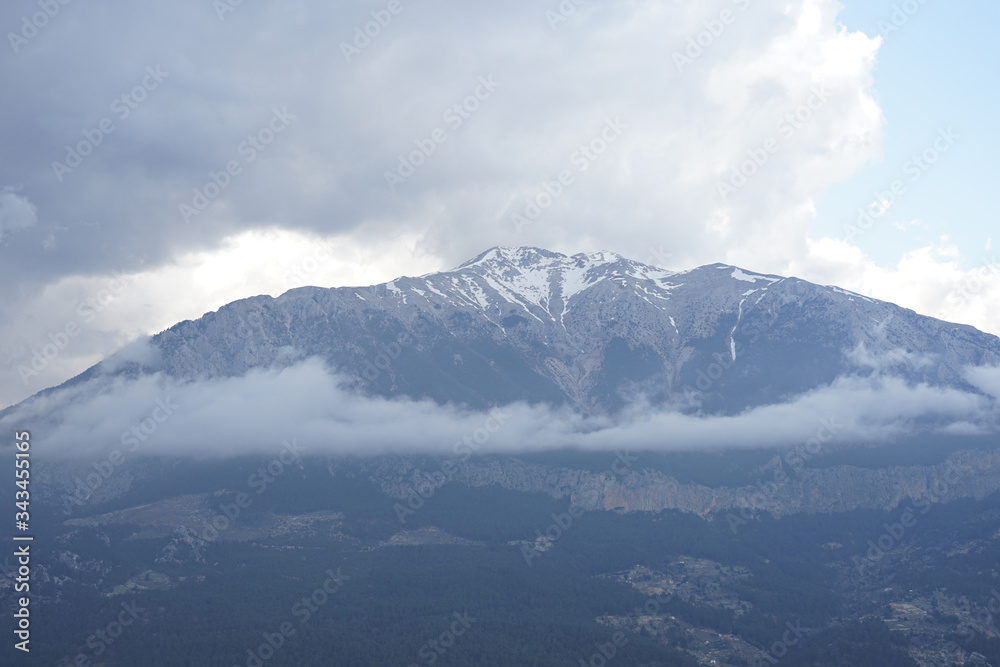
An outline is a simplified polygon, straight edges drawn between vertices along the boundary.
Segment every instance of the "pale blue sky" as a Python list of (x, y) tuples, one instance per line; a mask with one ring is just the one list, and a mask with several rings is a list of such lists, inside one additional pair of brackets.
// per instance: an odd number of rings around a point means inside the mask
[[(874, 72), (876, 96), (886, 118), (883, 159), (863, 165), (849, 180), (826, 189), (817, 201), (817, 218), (811, 236), (842, 237), (844, 224), (855, 221), (857, 209), (875, 200), (875, 193), (900, 177), (908, 186), (900, 202), (855, 242), (880, 265), (893, 265), (905, 251), (935, 242), (947, 232), (960, 250), (967, 269), (983, 264), (993, 255), (984, 250), (988, 237), (999, 243), (994, 192), (997, 182), (1000, 135), (997, 124), (997, 109), (1000, 99), (1000, 51), (996, 32), (1000, 24), (1000, 3), (993, 1), (944, 2), (929, 0), (897, 31), (887, 32)], [(873, 35), (880, 33), (879, 22), (891, 17), (898, 0), (841, 0), (845, 6), (838, 19), (849, 29)], [(914, 184), (903, 173), (903, 163), (932, 143), (938, 128), (951, 126), (962, 138)], [(927, 225), (898, 230), (893, 223), (918, 220)]]

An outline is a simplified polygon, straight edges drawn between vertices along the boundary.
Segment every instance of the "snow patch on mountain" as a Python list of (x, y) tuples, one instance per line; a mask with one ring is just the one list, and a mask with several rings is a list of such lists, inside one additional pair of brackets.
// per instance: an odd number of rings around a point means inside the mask
[(838, 287), (832, 286), (827, 286), (827, 288), (836, 293), (842, 294), (851, 297), (857, 297), (865, 300), (871, 303), (877, 302), (873, 299), (860, 294), (843, 289)]
[(755, 283), (758, 279), (768, 281), (772, 283), (778, 282), (780, 278), (774, 278), (758, 274), (753, 274), (745, 272), (738, 268), (734, 267), (731, 276), (732, 278), (746, 282)]
[(488, 313), (492, 307), (507, 312), (510, 304), (520, 306), (531, 317), (540, 322), (547, 318), (565, 328), (565, 316), (572, 308), (573, 300), (602, 282), (612, 280), (628, 288), (649, 303), (659, 308), (669, 297), (669, 290), (679, 287), (669, 281), (677, 273), (628, 260), (613, 252), (600, 251), (569, 256), (532, 247), (494, 247), (445, 274), (451, 278), (454, 289), (444, 290), (453, 294), (440, 294), (452, 304), (475, 302), (481, 312)]

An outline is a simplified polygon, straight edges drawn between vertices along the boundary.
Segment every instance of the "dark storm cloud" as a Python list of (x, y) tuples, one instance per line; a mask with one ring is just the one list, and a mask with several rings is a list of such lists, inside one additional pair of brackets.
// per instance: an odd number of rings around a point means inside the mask
[[(239, 230), (272, 225), (329, 233), (354, 230), (425, 230), (427, 247), (457, 263), (498, 242), (557, 243), (571, 233), (625, 240), (616, 249), (640, 256), (657, 240), (671, 240), (690, 256), (702, 234), (679, 222), (705, 220), (718, 205), (716, 183), (728, 160), (704, 123), (727, 124), (732, 116), (755, 108), (767, 133), (781, 112), (803, 103), (814, 78), (827, 78), (829, 115), (797, 136), (804, 149), (830, 141), (832, 117), (837, 119), (837, 136), (871, 130), (856, 109), (867, 68), (853, 64), (834, 73), (767, 71), (741, 79), (757, 57), (757, 70), (770, 68), (768, 51), (782, 37), (795, 48), (838, 37), (830, 4), (817, 35), (797, 35), (794, 14), (776, 0), (685, 9), (653, 3), (580, 3), (569, 13), (557, 3), (411, 3), (347, 3), (295, 2), (271, 5), (183, 0), (170, 4), (47, 3), (59, 9), (49, 19), (36, 19), (40, 4), (18, 1), (0, 8), (0, 28), (9, 34), (1, 58), (2, 111), (0, 187), (13, 187), (38, 210), (38, 224), (9, 237), (1, 248), (0, 283), (35, 281), (39, 285), (61, 276), (157, 266), (186, 250), (211, 247)], [(580, 184), (526, 234), (517, 233), (510, 217), (561, 170), (574, 169)], [(734, 22), (688, 65), (677, 66), (676, 57), (723, 9), (734, 13)], [(608, 121), (628, 126), (620, 140), (587, 164), (578, 157), (597, 141)], [(414, 174), (392, 192), (385, 179), (426, 145)], [(265, 145), (275, 108), (295, 118)], [(209, 206), (187, 220), (178, 207), (200, 201), (197, 189)], [(862, 63), (871, 47), (854, 38), (844, 46)], [(741, 156), (758, 139), (756, 130), (729, 147)], [(487, 99), (474, 99), (484, 78), (498, 83)], [(716, 87), (732, 85), (732, 99), (721, 105)], [(760, 213), (748, 187), (739, 205)], [(800, 149), (787, 143), (780, 159), (794, 160)], [(783, 175), (757, 176), (765, 190)], [(437, 129), (442, 142), (426, 144)]]

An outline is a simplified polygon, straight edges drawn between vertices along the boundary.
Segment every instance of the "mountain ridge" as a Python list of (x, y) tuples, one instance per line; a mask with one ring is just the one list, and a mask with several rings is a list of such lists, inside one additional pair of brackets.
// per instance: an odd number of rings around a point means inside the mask
[(979, 392), (965, 377), (967, 366), (1000, 365), (1000, 338), (969, 327), (919, 315), (911, 310), (839, 288), (715, 263), (680, 272), (639, 263), (608, 251), (567, 255), (538, 248), (497, 246), (448, 271), (399, 278), (367, 287), (299, 287), (275, 297), (264, 295), (237, 300), (194, 320), (185, 320), (149, 338), (147, 359), (131, 360), (126, 349), (60, 386), (110, 373), (130, 375), (161, 372), (184, 379), (240, 376), (252, 369), (289, 364), (302, 357), (319, 356), (358, 392), (387, 397), (404, 396), (483, 408), (520, 400), (572, 406), (587, 414), (612, 414), (636, 399), (710, 413), (735, 414), (748, 408), (780, 402), (827, 384), (842, 375), (886, 373), (915, 382)]

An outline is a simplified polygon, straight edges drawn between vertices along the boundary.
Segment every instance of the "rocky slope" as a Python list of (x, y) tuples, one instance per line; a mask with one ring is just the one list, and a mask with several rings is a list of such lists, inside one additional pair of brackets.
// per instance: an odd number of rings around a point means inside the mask
[[(382, 396), (412, 396), (482, 407), (520, 401), (570, 405), (587, 414), (610, 414), (638, 399), (681, 405), (687, 409), (735, 414), (749, 407), (776, 403), (845, 375), (884, 374), (937, 387), (954, 387), (980, 394), (964, 379), (968, 366), (1000, 365), (1000, 339), (970, 327), (944, 322), (844, 290), (718, 264), (681, 272), (666, 271), (604, 252), (567, 256), (535, 248), (494, 248), (451, 271), (400, 279), (367, 288), (299, 288), (275, 298), (261, 296), (234, 302), (195, 321), (184, 321), (151, 338), (152, 357), (141, 363), (114, 357), (68, 383), (120, 380), (155, 372), (186, 380), (241, 376), (251, 369), (290, 364), (305, 357), (320, 356), (359, 392)], [(685, 484), (668, 473), (637, 463), (603, 473), (531, 464), (515, 457), (476, 457), (458, 468), (452, 481), (474, 487), (490, 485), (569, 498), (588, 507), (632, 511), (680, 510), (705, 516), (720, 510), (748, 508), (777, 514), (847, 511), (858, 508), (888, 508), (922, 499), (936, 481), (952, 475), (951, 493), (980, 498), (1000, 488), (1000, 465), (995, 452), (971, 451), (953, 456), (956, 467), (916, 466), (794, 468), (779, 458), (760, 475), (765, 487)], [(171, 464), (135, 459), (87, 496), (86, 506), (111, 501), (165, 477)], [(78, 480), (94, 473), (91, 460), (42, 466), (37, 472), (38, 485), (71, 510)], [(422, 478), (409, 457), (387, 458), (371, 476), (378, 487), (396, 498), (407, 498)], [(39, 401), (47, 418), (58, 423), (59, 402)]]
[(402, 500), (431, 495), (446, 482), (475, 487), (497, 486), (521, 492), (539, 492), (567, 500), (586, 509), (651, 512), (672, 509), (704, 516), (723, 511), (733, 510), (742, 519), (762, 511), (778, 516), (802, 513), (836, 513), (861, 509), (892, 510), (904, 504), (921, 512), (935, 504), (962, 498), (982, 499), (1000, 489), (1000, 450), (959, 450), (935, 465), (892, 466), (878, 469), (844, 465), (822, 468), (790, 467), (777, 456), (766, 468), (759, 471), (759, 483), (736, 487), (683, 483), (663, 472), (642, 468), (642, 454), (629, 454), (630, 466), (615, 465), (615, 454), (609, 454), (609, 470), (597, 473), (579, 469), (557, 468), (527, 463), (511, 457), (470, 460), (445, 479), (438, 468), (421, 468), (408, 459), (393, 457), (382, 460), (370, 477), (384, 492)]
[[(1000, 364), (1000, 339), (970, 327), (936, 320), (886, 302), (792, 278), (758, 274), (721, 263), (675, 273), (604, 252), (568, 256), (535, 248), (493, 248), (452, 271), (398, 279), (374, 287), (298, 288), (277, 297), (259, 296), (234, 302), (195, 321), (184, 321), (151, 338), (157, 360), (141, 364), (109, 360), (119, 375), (162, 371), (179, 378), (239, 376), (254, 368), (286, 364), (306, 356), (318, 356), (347, 378), (355, 389), (372, 395), (417, 397), (481, 407), (517, 401), (569, 404), (588, 414), (612, 413), (640, 396), (654, 404), (672, 403), (710, 412), (735, 413), (752, 406), (776, 403), (847, 374), (887, 373), (914, 382), (978, 391), (964, 380), (965, 367)], [(103, 366), (95, 366), (71, 383), (101, 375)]]

